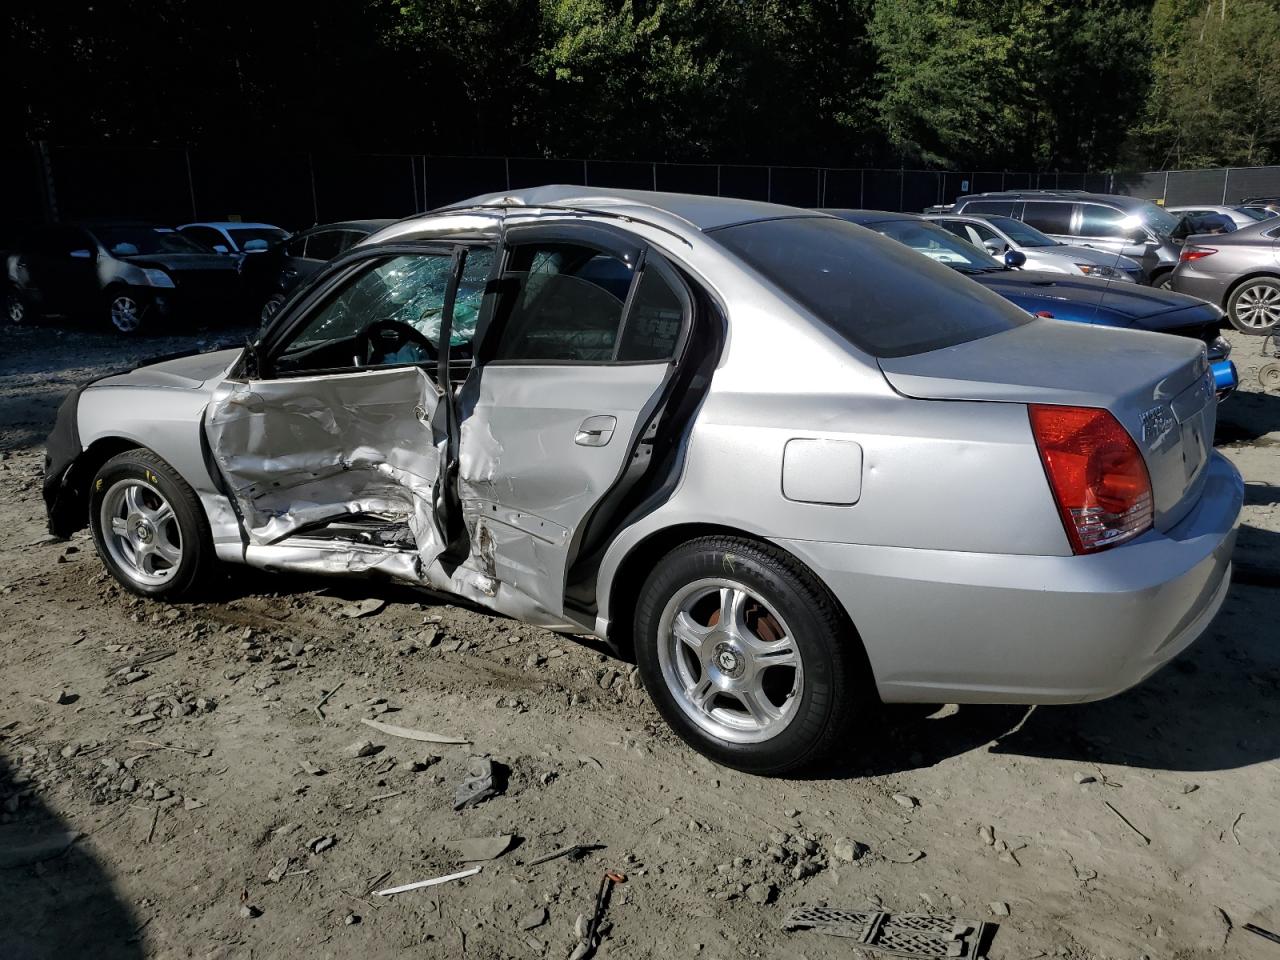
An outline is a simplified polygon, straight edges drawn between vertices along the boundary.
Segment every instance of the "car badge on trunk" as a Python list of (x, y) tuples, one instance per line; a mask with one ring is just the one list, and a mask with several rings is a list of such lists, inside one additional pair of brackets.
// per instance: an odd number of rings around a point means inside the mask
[(1174, 418), (1172, 412), (1167, 405), (1162, 404), (1146, 410), (1141, 416), (1143, 441), (1150, 449), (1154, 449), (1168, 432), (1174, 428)]

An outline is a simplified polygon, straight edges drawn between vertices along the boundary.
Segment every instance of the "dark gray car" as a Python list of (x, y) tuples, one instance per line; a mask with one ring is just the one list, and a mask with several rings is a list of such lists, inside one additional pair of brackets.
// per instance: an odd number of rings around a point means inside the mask
[(1275, 331), (1280, 320), (1280, 227), (1274, 219), (1227, 234), (1190, 236), (1184, 244), (1179, 264), (1172, 275), (1172, 289), (1221, 305), (1233, 326), (1244, 333), (1265, 334)]
[(1179, 258), (1181, 246), (1180, 233), (1181, 220), (1150, 201), (1134, 197), (1078, 191), (1040, 191), (1032, 190), (977, 194), (958, 198), (952, 212), (956, 214), (1011, 217), (1029, 224), (1047, 235), (1072, 245), (1088, 247), (1137, 260), (1142, 265), (1147, 282), (1158, 287), (1166, 287)]

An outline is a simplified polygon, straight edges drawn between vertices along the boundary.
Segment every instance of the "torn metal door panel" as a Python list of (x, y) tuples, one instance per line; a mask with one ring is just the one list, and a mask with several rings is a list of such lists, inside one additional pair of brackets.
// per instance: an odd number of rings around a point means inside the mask
[[(557, 617), (564, 615), (564, 579), (581, 524), (622, 473), (630, 459), (638, 425), (647, 418), (668, 368), (666, 364), (622, 365), (488, 365), (469, 382), (462, 396), (458, 486), (471, 543), (470, 565)], [(602, 443), (599, 433), (584, 429), (584, 423), (611, 417), (612, 432)], [(497, 599), (489, 604), (506, 613)]]
[(210, 405), (205, 426), (211, 450), (234, 496), (251, 545), (273, 544), (300, 530), (349, 515), (371, 515), (392, 523), (408, 523), (424, 566), (439, 554), (441, 540), (432, 513), (432, 492), (438, 474), (440, 437), (434, 437), (430, 422), (439, 398), (435, 385), (420, 367), (404, 367), (356, 373), (227, 384)]

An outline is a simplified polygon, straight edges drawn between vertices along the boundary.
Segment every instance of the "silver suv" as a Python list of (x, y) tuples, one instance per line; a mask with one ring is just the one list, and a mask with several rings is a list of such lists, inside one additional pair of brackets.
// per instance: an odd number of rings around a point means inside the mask
[(1142, 266), (1147, 282), (1156, 287), (1167, 287), (1171, 274), (1179, 259), (1181, 247), (1181, 220), (1150, 201), (1139, 198), (1079, 191), (1005, 191), (960, 197), (955, 203), (952, 214), (1013, 217), (1065, 243), (1093, 248), (1137, 260)]

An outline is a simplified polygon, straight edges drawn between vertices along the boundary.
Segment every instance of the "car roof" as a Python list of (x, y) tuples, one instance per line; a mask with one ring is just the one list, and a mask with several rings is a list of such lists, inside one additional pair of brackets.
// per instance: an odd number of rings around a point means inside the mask
[(867, 225), (877, 223), (908, 220), (927, 221), (926, 217), (916, 214), (874, 210), (837, 208), (822, 208), (820, 212), (835, 216), (850, 222), (861, 225)]
[(737, 198), (665, 192), (591, 187), (572, 185), (547, 185), (540, 187), (484, 194), (433, 212), (458, 211), (478, 207), (568, 207), (595, 212), (610, 213), (621, 207), (641, 207), (670, 214), (703, 231), (731, 225), (762, 220), (816, 215), (813, 211), (761, 201)]
[(220, 229), (248, 228), (255, 229), (273, 229), (284, 230), (277, 225), (261, 222), (219, 221), (198, 221), (183, 224), (179, 229), (192, 226), (209, 227)]
[(999, 199), (1022, 200), (1060, 200), (1066, 202), (1088, 202), (1109, 204), (1123, 208), (1132, 208), (1150, 202), (1144, 198), (1121, 195), (1071, 190), (1008, 190), (965, 195), (956, 199), (957, 204), (967, 201)]
[(354, 220), (312, 225), (303, 232), (308, 233), (343, 230), (364, 232), (370, 234), (374, 233), (392, 224), (399, 222), (396, 218), (371, 218), (373, 219)]

